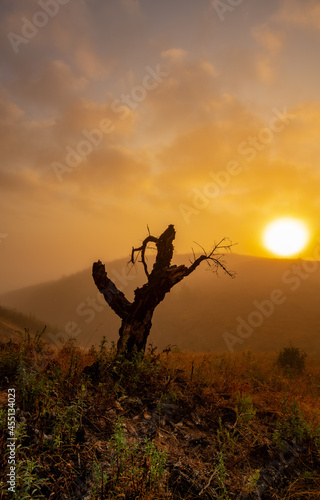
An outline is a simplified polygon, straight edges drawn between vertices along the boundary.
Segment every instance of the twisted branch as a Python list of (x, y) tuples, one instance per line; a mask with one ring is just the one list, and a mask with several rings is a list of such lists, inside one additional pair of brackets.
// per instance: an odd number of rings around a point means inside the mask
[(122, 319), (126, 318), (129, 312), (132, 305), (126, 298), (122, 291), (117, 289), (116, 285), (109, 279), (105, 270), (105, 265), (102, 264), (100, 260), (93, 264), (92, 273), (93, 278), (96, 285), (99, 291), (103, 294), (106, 301), (116, 314)]

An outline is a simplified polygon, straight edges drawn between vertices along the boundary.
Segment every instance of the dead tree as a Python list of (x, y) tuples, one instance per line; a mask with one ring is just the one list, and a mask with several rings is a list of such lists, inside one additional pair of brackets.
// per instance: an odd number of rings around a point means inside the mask
[[(206, 253), (202, 247), (203, 254), (196, 258), (193, 252), (194, 258), (189, 267), (182, 265), (171, 265), (174, 250), (173, 243), (175, 236), (175, 230), (173, 225), (169, 225), (167, 229), (157, 238), (149, 234), (144, 240), (141, 246), (132, 250), (130, 262), (134, 264), (140, 254), (147, 281), (142, 287), (135, 289), (133, 302), (130, 302), (108, 277), (104, 266), (100, 260), (94, 263), (92, 273), (94, 281), (99, 291), (103, 294), (106, 301), (116, 314), (121, 318), (122, 322), (119, 332), (119, 339), (117, 345), (117, 353), (130, 357), (134, 351), (144, 352), (152, 324), (152, 317), (155, 309), (172, 287), (194, 271), (202, 261), (207, 261), (214, 272), (221, 269), (230, 276), (234, 277), (233, 273), (227, 270), (222, 260), (223, 253), (231, 248), (232, 244), (224, 238), (214, 246), (210, 253)], [(151, 242), (156, 245), (157, 254), (152, 271), (149, 273), (146, 261), (146, 249)]]

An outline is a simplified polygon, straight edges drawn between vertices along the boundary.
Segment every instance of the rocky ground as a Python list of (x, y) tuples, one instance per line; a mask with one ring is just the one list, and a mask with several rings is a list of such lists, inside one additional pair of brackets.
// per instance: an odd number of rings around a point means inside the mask
[[(91, 353), (89, 357), (72, 347), (38, 366), (33, 357), (33, 367), (20, 364), (8, 383), (15, 383), (17, 398), (17, 430), (20, 447), (18, 454), (21, 498), (80, 499), (198, 499), (262, 499), (319, 499), (320, 435), (315, 417), (287, 391), (292, 381), (287, 384), (281, 375), (267, 382), (267, 374), (253, 374), (254, 358), (244, 360), (242, 374), (238, 365), (238, 383), (234, 385), (234, 375), (229, 364), (229, 380), (222, 368), (226, 361), (218, 366), (220, 375), (206, 371), (207, 357), (193, 359), (191, 364), (181, 365), (182, 355), (177, 358), (167, 353), (161, 356), (153, 354), (137, 361), (112, 362), (98, 353)], [(2, 412), (1, 445), (4, 451), (6, 435), (5, 417)], [(0, 399), (4, 412), (8, 384), (4, 382)], [(2, 480), (2, 498), (6, 498), (5, 485)], [(2, 470), (6, 468), (5, 457), (2, 453)], [(302, 382), (296, 378), (296, 388)], [(30, 484), (29, 491), (26, 486), (27, 478)]]

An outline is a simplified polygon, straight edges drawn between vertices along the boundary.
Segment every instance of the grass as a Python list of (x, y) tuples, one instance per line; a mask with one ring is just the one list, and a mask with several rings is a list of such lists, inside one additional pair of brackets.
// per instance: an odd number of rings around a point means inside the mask
[(27, 499), (128, 499), (146, 500), (163, 499), (255, 499), (319, 499), (320, 479), (320, 368), (319, 359), (309, 356), (303, 373), (289, 374), (275, 363), (276, 356), (250, 353), (226, 354), (203, 354), (165, 351), (159, 354), (151, 345), (145, 356), (137, 355), (131, 360), (114, 359), (115, 347), (103, 340), (99, 346), (84, 352), (71, 341), (57, 352), (43, 342), (41, 332), (33, 337), (27, 329), (19, 342), (1, 344), (0, 357), (1, 390), (0, 395), (0, 499), (7, 497), (8, 450), (6, 446), (8, 434), (7, 413), (9, 388), (15, 388), (16, 448), (16, 498)]

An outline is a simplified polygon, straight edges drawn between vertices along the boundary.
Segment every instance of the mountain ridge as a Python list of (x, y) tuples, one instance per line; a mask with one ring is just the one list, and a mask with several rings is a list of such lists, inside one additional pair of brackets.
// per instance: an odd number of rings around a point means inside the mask
[[(149, 339), (160, 348), (168, 344), (176, 344), (182, 349), (201, 351), (232, 350), (274, 351), (291, 341), (308, 351), (320, 350), (318, 335), (320, 328), (320, 315), (317, 311), (320, 282), (319, 262), (296, 259), (271, 259), (227, 253), (225, 257), (227, 268), (236, 271), (236, 278), (232, 280), (221, 272), (218, 277), (207, 272), (207, 267), (204, 262), (194, 273), (174, 287), (155, 311), (151, 333)], [(0, 295), (0, 304), (35, 316), (56, 326), (61, 332), (61, 340), (74, 336), (83, 347), (90, 347), (91, 343), (98, 343), (105, 334), (109, 342), (117, 340), (120, 320), (107, 305), (93, 283), (91, 272), (89, 268), (56, 280), (36, 285)], [(135, 289), (147, 280), (139, 262), (131, 269), (126, 258), (121, 258), (105, 264), (108, 275), (131, 301)], [(189, 256), (176, 254), (172, 264), (188, 263)], [(240, 328), (246, 322), (247, 328)], [(51, 341), (55, 340), (52, 332)], [(151, 257), (148, 263), (152, 265)]]

